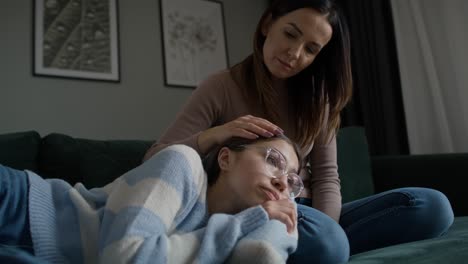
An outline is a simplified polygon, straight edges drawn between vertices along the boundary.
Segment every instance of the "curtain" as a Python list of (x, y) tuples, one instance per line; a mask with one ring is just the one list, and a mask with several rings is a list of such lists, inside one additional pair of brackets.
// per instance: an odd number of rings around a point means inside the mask
[(395, 27), (396, 38), (405, 111), (410, 150), (411, 154), (420, 154), (462, 152), (468, 152), (468, 92), (468, 31), (465, 27), (468, 23), (468, 0), (392, 0), (391, 5)]
[(365, 127), (369, 150), (371, 155), (408, 154), (408, 142), (400, 81), (392, 16), (389, 0), (342, 0), (337, 2), (341, 5), (350, 30), (354, 90), (352, 102), (346, 107), (342, 114), (342, 126), (360, 125)]

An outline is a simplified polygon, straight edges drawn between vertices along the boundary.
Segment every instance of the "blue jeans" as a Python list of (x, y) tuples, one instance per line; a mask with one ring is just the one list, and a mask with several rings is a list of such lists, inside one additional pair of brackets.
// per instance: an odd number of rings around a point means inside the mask
[(445, 233), (453, 222), (454, 216), (451, 206), (445, 195), (438, 191), (432, 189), (411, 187), (392, 190), (344, 204), (342, 208), (339, 224), (323, 213), (311, 207), (311, 199), (298, 198), (298, 220), (299, 242), (297, 251), (289, 257), (288, 263), (346, 263), (350, 255), (382, 247), (413, 241), (437, 237)]
[[(26, 172), (13, 169), (0, 165), (0, 248), (2, 248), (1, 253), (5, 253), (4, 248), (11, 247), (10, 251), (18, 248), (30, 253), (33, 254), (32, 242), (29, 225), (28, 202), (28, 178)], [(3, 259), (3, 254), (0, 254), (0, 260)]]

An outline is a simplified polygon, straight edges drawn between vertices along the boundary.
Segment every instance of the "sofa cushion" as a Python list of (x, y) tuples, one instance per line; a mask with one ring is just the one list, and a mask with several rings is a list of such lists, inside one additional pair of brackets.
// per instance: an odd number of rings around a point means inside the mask
[(39, 165), (41, 176), (48, 178), (61, 178), (66, 180), (72, 184), (79, 182), (83, 183), (87, 188), (100, 187), (112, 181), (127, 171), (141, 164), (145, 152), (151, 146), (152, 142), (140, 140), (95, 140), (75, 138), (62, 134), (52, 133), (43, 138), (39, 158)]
[(396, 245), (362, 253), (352, 256), (349, 262), (350, 264), (379, 263), (417, 264), (434, 263), (466, 263), (468, 258), (468, 217), (456, 217), (453, 224), (446, 234), (440, 237), (436, 238), (413, 242)]
[(22, 170), (26, 169), (34, 171), (37, 171), (38, 168), (37, 163), (37, 155), (38, 155), (41, 138), (38, 132), (34, 131), (27, 131), (23, 132), (11, 133), (0, 135), (0, 164), (2, 164), (13, 168)]

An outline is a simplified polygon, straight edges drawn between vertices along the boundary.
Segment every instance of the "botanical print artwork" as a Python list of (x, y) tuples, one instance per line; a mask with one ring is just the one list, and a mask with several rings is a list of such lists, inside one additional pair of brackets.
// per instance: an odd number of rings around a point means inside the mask
[(182, 15), (179, 11), (175, 11), (168, 14), (168, 41), (170, 45), (168, 51), (169, 55), (169, 59), (186, 62), (181, 64), (182, 68), (177, 69), (180, 78), (187, 80), (198, 80), (201, 74), (197, 64), (202, 55), (209, 56), (216, 50), (218, 36), (217, 36), (207, 18), (203, 17), (196, 17), (192, 15)]
[(43, 8), (44, 19), (43, 22), (43, 66), (49, 68), (68, 69), (107, 73), (111, 72), (111, 65), (109, 9), (109, 5), (108, 1), (98, 1), (92, 0), (88, 1), (74, 0), (45, 0)]
[(161, 0), (161, 13), (163, 21), (166, 84), (171, 85), (195, 87), (199, 81), (207, 77), (209, 74), (227, 67), (227, 61), (222, 10), (222, 5), (220, 2), (201, 0), (196, 1), (190, 0)]

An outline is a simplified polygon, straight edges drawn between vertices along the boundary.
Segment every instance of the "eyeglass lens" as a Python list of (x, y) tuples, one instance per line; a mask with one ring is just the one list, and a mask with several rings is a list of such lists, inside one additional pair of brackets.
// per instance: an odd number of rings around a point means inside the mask
[(275, 176), (280, 176), (287, 175), (287, 179), (288, 187), (290, 194), (290, 196), (296, 197), (301, 191), (303, 186), (302, 181), (298, 175), (294, 173), (287, 173), (287, 163), (282, 154), (277, 151), (273, 149), (269, 149), (266, 154), (265, 160), (266, 158), (267, 169)]

